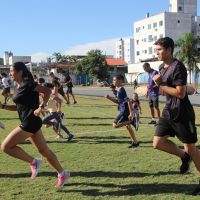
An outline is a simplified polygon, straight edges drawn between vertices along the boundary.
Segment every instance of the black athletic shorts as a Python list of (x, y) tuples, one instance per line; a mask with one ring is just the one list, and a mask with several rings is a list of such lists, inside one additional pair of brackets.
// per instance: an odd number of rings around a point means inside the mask
[(196, 123), (192, 121), (180, 122), (174, 122), (174, 121), (163, 118), (160, 118), (157, 124), (155, 135), (161, 137), (169, 135), (169, 136), (173, 137), (177, 136), (176, 137), (185, 144), (189, 144), (196, 143), (197, 141), (197, 134), (195, 124)]
[(117, 124), (118, 124), (125, 121), (126, 121), (130, 120), (128, 119), (129, 113), (121, 113), (115, 118), (114, 123)]
[(58, 92), (61, 96), (65, 96), (65, 95), (62, 85), (58, 90)]
[(68, 93), (72, 94), (72, 87), (68, 87), (66, 92), (68, 95)]
[(27, 132), (33, 133), (34, 134), (39, 131), (42, 126), (42, 121), (40, 117), (35, 116), (31, 116), (29, 117), (21, 123), (20, 128), (23, 128), (21, 129)]
[(158, 108), (159, 106), (159, 96), (149, 96), (149, 107), (151, 107)]

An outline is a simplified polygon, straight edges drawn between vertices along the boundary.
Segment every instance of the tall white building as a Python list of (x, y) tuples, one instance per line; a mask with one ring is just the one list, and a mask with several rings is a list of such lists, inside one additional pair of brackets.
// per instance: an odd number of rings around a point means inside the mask
[(135, 62), (137, 63), (141, 61), (146, 59), (150, 59), (156, 57), (156, 52), (154, 44), (156, 40), (162, 37), (166, 37), (166, 36), (170, 37), (174, 40), (176, 40), (182, 36), (185, 32), (191, 32), (195, 34), (200, 35), (200, 17), (197, 16), (197, 0), (169, 0), (169, 12), (165, 12), (152, 16), (147, 13), (146, 18), (135, 22), (134, 25), (134, 32)]
[(134, 40), (133, 38), (129, 38), (123, 39), (122, 38), (116, 42), (116, 58), (119, 58), (123, 60), (129, 64), (134, 63)]

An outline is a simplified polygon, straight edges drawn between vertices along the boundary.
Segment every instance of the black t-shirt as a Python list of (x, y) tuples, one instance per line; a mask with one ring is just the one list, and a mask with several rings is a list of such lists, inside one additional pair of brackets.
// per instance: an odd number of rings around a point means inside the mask
[[(164, 108), (162, 113), (162, 117), (176, 121), (185, 121), (190, 120), (194, 121), (195, 119), (195, 114), (192, 106), (189, 100), (187, 93), (186, 93), (184, 98), (182, 99), (166, 94), (166, 103), (165, 108)], [(167, 68), (164, 68), (164, 64), (161, 64), (159, 68), (160, 73), (162, 77), (163, 82), (168, 86), (175, 88), (177, 86), (183, 86), (187, 84), (187, 71), (183, 63), (175, 59), (173, 63)]]
[(64, 81), (65, 81), (66, 84), (67, 82), (67, 87), (73, 87), (72, 81), (70, 76), (66, 76)]
[(15, 102), (19, 116), (20, 120), (23, 121), (25, 120), (32, 115), (33, 117), (34, 113), (33, 115), (34, 110), (38, 108), (39, 106), (39, 93), (35, 91), (34, 90), (37, 85), (37, 83), (29, 81), (23, 81), (20, 86), (15, 92), (13, 96), (13, 101)]

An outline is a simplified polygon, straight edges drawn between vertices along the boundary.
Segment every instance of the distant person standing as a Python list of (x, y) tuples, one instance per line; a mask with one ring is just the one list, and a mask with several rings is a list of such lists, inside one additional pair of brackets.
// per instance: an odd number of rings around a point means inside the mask
[(146, 96), (148, 96), (149, 101), (149, 105), (151, 113), (152, 118), (150, 122), (147, 124), (156, 124), (155, 111), (156, 113), (158, 118), (160, 118), (159, 101), (159, 88), (152, 79), (154, 75), (158, 74), (158, 71), (157, 71), (152, 68), (151, 68), (149, 63), (144, 63), (143, 66), (144, 71), (148, 73), (148, 79), (147, 92)]
[(65, 83), (67, 87), (67, 91), (66, 92), (68, 100), (68, 103), (70, 103), (70, 99), (69, 95), (71, 95), (73, 99), (75, 105), (77, 102), (75, 99), (75, 97), (72, 90), (73, 85), (72, 80), (68, 72), (65, 76)]
[(55, 79), (58, 83), (59, 81), (59, 85), (58, 92), (65, 100), (68, 105), (68, 103), (69, 101), (66, 95), (65, 94), (64, 90), (59, 78), (55, 76), (56, 75), (52, 72), (50, 72), (50, 77), (52, 78), (52, 82), (51, 80), (52, 84)]
[(11, 83), (10, 77), (6, 74), (4, 73), (1, 74), (2, 78), (2, 82), (3, 88), (2, 95), (4, 96), (5, 100), (4, 99), (4, 104), (7, 104), (8, 99), (11, 97), (10, 91)]

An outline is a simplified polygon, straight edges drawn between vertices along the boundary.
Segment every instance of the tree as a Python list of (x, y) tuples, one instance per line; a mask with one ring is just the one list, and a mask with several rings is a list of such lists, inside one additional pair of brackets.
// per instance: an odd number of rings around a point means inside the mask
[(90, 78), (95, 79), (99, 79), (103, 80), (107, 78), (108, 76), (108, 65), (107, 65), (105, 56), (103, 55), (101, 50), (95, 49), (97, 50), (92, 50), (88, 52), (86, 57), (81, 60), (77, 62), (75, 66), (78, 73), (81, 74), (85, 74), (89, 75)]
[(56, 61), (56, 63), (72, 62), (76, 62), (77, 61), (77, 57), (76, 56), (62, 55), (61, 53), (57, 52), (56, 52), (52, 55), (55, 57)]
[[(198, 36), (196, 36), (192, 33), (185, 33), (184, 35), (175, 42), (175, 48), (176, 46), (178, 50), (177, 51), (175, 54), (183, 63), (185, 63), (189, 72), (189, 82), (191, 85), (191, 73), (194, 72), (195, 74), (195, 82), (196, 82), (199, 70), (197, 64), (199, 61), (199, 54), (197, 46), (200, 42), (200, 37)], [(196, 85), (195, 88), (196, 90)]]

